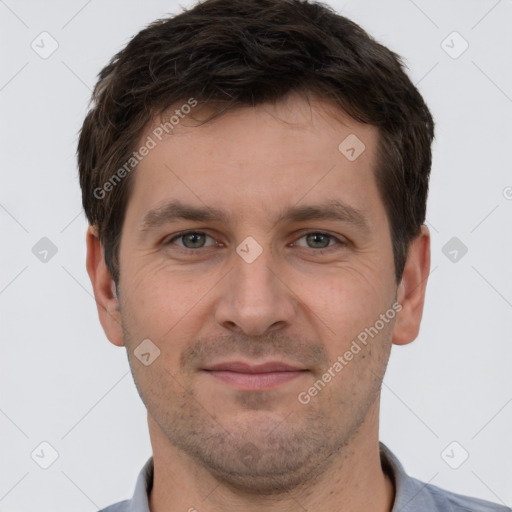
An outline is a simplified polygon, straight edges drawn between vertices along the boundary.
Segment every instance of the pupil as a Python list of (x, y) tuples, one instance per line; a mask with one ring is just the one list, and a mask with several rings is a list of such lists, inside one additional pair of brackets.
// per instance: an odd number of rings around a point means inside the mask
[[(191, 233), (193, 234), (186, 235), (185, 240), (187, 240), (191, 242), (194, 247), (197, 247), (197, 238), (201, 239), (200, 238), (202, 235), (198, 233)], [(196, 239), (195, 241), (193, 240)], [(200, 246), (200, 243), (199, 244)]]
[[(318, 239), (319, 238), (323, 238), (328, 244), (328, 239), (326, 235), (321, 234), (317, 233), (309, 236), (314, 239), (313, 243), (317, 243)], [(326, 247), (326, 246), (324, 243), (321, 248)]]

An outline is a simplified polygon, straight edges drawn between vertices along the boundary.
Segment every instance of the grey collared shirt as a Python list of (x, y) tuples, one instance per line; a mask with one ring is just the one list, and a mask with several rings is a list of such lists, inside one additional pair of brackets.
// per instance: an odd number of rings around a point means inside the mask
[[(393, 477), (395, 485), (395, 500), (391, 512), (512, 512), (511, 508), (480, 499), (454, 493), (440, 488), (431, 484), (427, 484), (407, 475), (401, 463), (391, 451), (380, 441), (380, 454), (383, 467)], [(109, 506), (98, 512), (150, 512), (149, 505), (149, 496), (153, 483), (153, 457), (150, 457), (139, 474), (132, 498)]]

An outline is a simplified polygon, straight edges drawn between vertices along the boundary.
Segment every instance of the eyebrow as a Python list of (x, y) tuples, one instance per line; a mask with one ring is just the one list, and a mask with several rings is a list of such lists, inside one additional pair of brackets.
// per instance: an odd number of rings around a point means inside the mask
[[(353, 225), (365, 233), (370, 233), (370, 225), (367, 217), (362, 211), (344, 203), (338, 200), (329, 200), (319, 205), (311, 205), (295, 206), (281, 211), (274, 221), (276, 225), (285, 221), (300, 222), (315, 220), (330, 220), (339, 221)], [(225, 211), (214, 207), (200, 207), (186, 204), (178, 200), (171, 200), (159, 207), (151, 210), (146, 213), (139, 227), (139, 231), (148, 231), (178, 220), (186, 220), (199, 222), (212, 221), (217, 221), (227, 225), (234, 216)]]

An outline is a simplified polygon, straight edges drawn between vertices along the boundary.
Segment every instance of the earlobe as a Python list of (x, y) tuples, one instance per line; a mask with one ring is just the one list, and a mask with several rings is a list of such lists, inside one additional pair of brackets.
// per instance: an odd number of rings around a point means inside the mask
[(428, 228), (423, 224), (420, 233), (410, 244), (402, 278), (397, 290), (397, 301), (401, 304), (402, 308), (397, 317), (393, 331), (392, 342), (397, 345), (405, 345), (415, 340), (418, 334), (422, 317), (427, 281), (430, 270), (430, 234)]
[(100, 322), (109, 341), (117, 346), (123, 346), (124, 344), (118, 300), (114, 281), (105, 263), (103, 251), (95, 227), (89, 226), (86, 233), (87, 256), (86, 261), (86, 267), (93, 289)]

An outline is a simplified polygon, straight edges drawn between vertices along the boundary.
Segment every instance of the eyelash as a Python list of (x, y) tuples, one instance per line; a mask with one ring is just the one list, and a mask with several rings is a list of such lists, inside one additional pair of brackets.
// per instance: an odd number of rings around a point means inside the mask
[[(341, 239), (330, 233), (322, 231), (309, 231), (302, 234), (297, 240), (298, 240), (312, 234), (326, 236), (338, 243), (327, 247), (315, 249), (306, 247), (300, 247), (303, 249), (310, 249), (315, 252), (328, 251), (336, 247), (336, 245), (344, 247), (349, 245), (349, 242)], [(203, 231), (193, 230), (189, 230), (178, 233), (164, 243), (164, 245), (171, 245), (176, 240), (191, 234), (200, 234), (213, 239), (214, 238)], [(208, 247), (202, 247), (194, 249), (178, 246), (180, 252), (187, 253), (187, 254), (200, 252), (202, 250), (208, 249)]]

